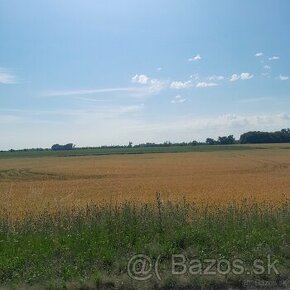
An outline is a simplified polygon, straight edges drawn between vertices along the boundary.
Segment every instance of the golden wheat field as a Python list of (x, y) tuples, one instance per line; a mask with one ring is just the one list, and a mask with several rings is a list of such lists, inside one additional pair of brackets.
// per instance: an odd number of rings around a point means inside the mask
[(234, 200), (239, 201), (243, 199), (254, 199), (259, 202), (268, 202), (277, 204), (284, 199), (290, 197), (290, 150), (286, 148), (282, 149), (269, 146), (267, 149), (262, 149), (235, 151), (204, 152), (128, 155), (72, 157), (49, 157), (6, 159), (0, 160), (0, 192), (1, 208), (6, 210), (15, 215), (20, 215), (26, 212), (43, 210), (49, 208), (68, 206), (83, 206), (89, 203), (120, 203), (126, 201), (141, 203), (154, 201), (156, 192), (160, 192), (162, 197), (167, 200), (185, 199), (198, 203), (205, 203), (224, 204)]

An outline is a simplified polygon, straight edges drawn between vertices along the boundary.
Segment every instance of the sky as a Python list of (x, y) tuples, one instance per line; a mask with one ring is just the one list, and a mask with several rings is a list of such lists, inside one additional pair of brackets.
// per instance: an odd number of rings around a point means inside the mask
[(277, 130), (290, 127), (290, 17), (290, 0), (153, 0), (141, 1), (125, 0), (41, 0), (0, 0), (0, 150), (43, 147), (49, 147), (53, 144), (73, 143), (79, 146), (91, 146), (151, 142), (203, 141), (208, 137), (216, 137), (232, 134), (237, 138), (244, 132), (252, 130)]

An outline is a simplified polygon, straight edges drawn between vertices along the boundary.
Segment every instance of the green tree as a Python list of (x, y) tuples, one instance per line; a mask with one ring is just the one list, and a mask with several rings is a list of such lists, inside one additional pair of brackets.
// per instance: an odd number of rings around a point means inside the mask
[(211, 138), (207, 138), (206, 140), (206, 144), (210, 145), (214, 145), (218, 142), (216, 141), (215, 140)]

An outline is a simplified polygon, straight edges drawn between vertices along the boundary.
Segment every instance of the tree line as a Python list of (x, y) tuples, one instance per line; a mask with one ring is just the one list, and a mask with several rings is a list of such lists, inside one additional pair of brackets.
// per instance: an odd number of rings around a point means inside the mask
[(68, 150), (72, 150), (76, 147), (75, 146), (73, 143), (69, 143), (64, 145), (54, 144), (51, 148), (51, 150), (55, 151)]
[(236, 140), (233, 135), (223, 136), (219, 136), (216, 140), (212, 138), (208, 138), (203, 142), (199, 142), (195, 140), (188, 142), (172, 142), (168, 141), (161, 143), (155, 143), (149, 142), (135, 145), (130, 141), (128, 145), (109, 145), (94, 147), (85, 147), (77, 148), (73, 143), (69, 143), (64, 145), (56, 144), (52, 145), (51, 148), (37, 148), (16, 150), (12, 149), (8, 150), (11, 152), (20, 151), (42, 151), (46, 150), (59, 151), (63, 150), (86, 149), (95, 149), (118, 148), (124, 148), (157, 147), (182, 146), (210, 145), (220, 145), (243, 144), (250, 144), (273, 143), (290, 143), (290, 129), (288, 128), (273, 132), (253, 131), (247, 132), (241, 135), (239, 140)]
[[(168, 141), (161, 143), (156, 143), (148, 142), (135, 145), (130, 141), (128, 145), (109, 145), (97, 147), (86, 147), (81, 149), (95, 149), (99, 148), (103, 149), (108, 148), (127, 148), (158, 147), (181, 146), (211, 145), (220, 145), (243, 144), (250, 144), (273, 143), (290, 143), (290, 128), (286, 129), (283, 129), (280, 131), (271, 132), (253, 131), (248, 132), (241, 135), (239, 140), (236, 140), (233, 135), (223, 136), (219, 136), (216, 140), (212, 138), (207, 138), (205, 142), (199, 142), (195, 140), (188, 142), (172, 142)], [(57, 151), (58, 150), (72, 150), (76, 147), (72, 143), (68, 143), (70, 144), (62, 145), (56, 144), (51, 147), (51, 150)]]
[(254, 131), (245, 133), (241, 135), (240, 139), (240, 143), (243, 144), (249, 144), (270, 143), (289, 143), (290, 141), (290, 130), (289, 128), (287, 129), (282, 129), (281, 131), (269, 132)]
[(211, 145), (219, 145), (217, 144), (225, 145), (238, 143), (241, 144), (251, 144), (272, 143), (290, 143), (290, 130), (288, 127), (287, 129), (283, 129), (280, 131), (271, 132), (253, 131), (247, 132), (241, 135), (239, 140), (234, 140), (236, 139), (232, 135), (220, 137), (216, 140), (209, 138), (206, 139), (206, 144)]

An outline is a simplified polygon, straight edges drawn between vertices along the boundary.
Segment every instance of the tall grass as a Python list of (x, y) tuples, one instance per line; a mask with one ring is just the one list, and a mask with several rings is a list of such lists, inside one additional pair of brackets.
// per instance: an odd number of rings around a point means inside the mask
[(161, 255), (163, 263), (169, 262), (172, 254), (185, 254), (191, 257), (208, 258), (240, 258), (250, 264), (255, 259), (264, 258), (269, 254), (275, 258), (279, 259), (282, 275), (290, 271), (290, 204), (287, 200), (277, 208), (267, 204), (256, 204), (245, 200), (239, 204), (232, 203), (221, 209), (210, 206), (197, 206), (184, 200), (178, 203), (163, 202), (159, 193), (155, 204), (138, 205), (129, 203), (118, 205), (89, 205), (83, 208), (48, 210), (37, 216), (27, 215), (22, 220), (14, 220), (3, 210), (0, 215), (0, 285), (57, 285), (63, 287), (71, 281), (93, 281), (97, 284), (111, 276), (111, 286), (117, 287), (117, 281), (126, 276), (127, 263), (133, 254), (141, 253), (149, 256), (154, 259)]

